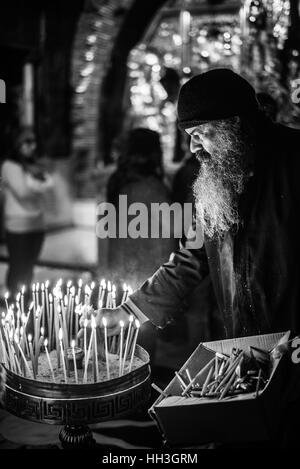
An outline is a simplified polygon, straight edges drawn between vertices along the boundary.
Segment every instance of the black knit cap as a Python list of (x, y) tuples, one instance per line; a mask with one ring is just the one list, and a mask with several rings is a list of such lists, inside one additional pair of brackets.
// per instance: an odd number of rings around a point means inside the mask
[(215, 120), (219, 120), (242, 115), (254, 114), (258, 111), (259, 107), (254, 88), (242, 77), (229, 69), (221, 68), (214, 69), (193, 77), (182, 86), (179, 94), (177, 110), (178, 114), (178, 125), (182, 130)]

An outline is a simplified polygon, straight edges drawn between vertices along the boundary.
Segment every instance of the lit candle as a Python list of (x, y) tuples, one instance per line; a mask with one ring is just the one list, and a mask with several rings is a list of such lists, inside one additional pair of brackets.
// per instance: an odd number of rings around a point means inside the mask
[(84, 357), (86, 361), (87, 345), (87, 331), (88, 319), (85, 319), (84, 322)]
[(9, 361), (9, 365), (11, 370), (14, 371), (15, 369), (15, 365), (12, 348), (11, 341), (9, 340), (9, 336), (8, 327), (5, 323), (5, 325), (3, 328), (4, 336), (7, 346)]
[(127, 291), (127, 286), (125, 282), (123, 285), (123, 293), (122, 297), (121, 304), (124, 303), (125, 299), (126, 301)]
[(36, 351), (38, 347), (39, 333), (40, 332), (39, 327), (39, 309), (37, 309), (35, 314), (34, 331), (34, 345), (35, 351)]
[(7, 312), (8, 314), (9, 310), (8, 301), (9, 296), (9, 292), (6, 292), (4, 296), (6, 306)]
[(48, 279), (45, 283), (45, 298), (46, 308), (46, 312), (48, 323), (47, 325), (48, 329), (49, 345), (51, 349), (51, 323), (50, 316), (49, 297), (49, 283)]
[(72, 284), (72, 282), (70, 279), (67, 284), (67, 296), (69, 296), (70, 289)]
[(24, 354), (22, 348), (20, 347), (19, 340), (17, 336), (15, 336), (15, 343), (16, 343), (23, 361), (24, 367), (24, 374), (26, 377), (25, 369), (26, 369), (30, 377), (33, 378), (33, 374), (30, 369)]
[(44, 341), (44, 328), (42, 327), (41, 326), (40, 331), (41, 335), (38, 342), (38, 346), (35, 352), (35, 364), (36, 374), (38, 374), (38, 360), (40, 352), (41, 347)]
[[(43, 282), (41, 285), (42, 304), (42, 325), (45, 329), (46, 317), (45, 298), (45, 287)], [(47, 320), (47, 327), (49, 327), (48, 324), (48, 317)]]
[(107, 322), (106, 318), (102, 318), (102, 323), (104, 327), (105, 348), (106, 370), (107, 368), (107, 378), (109, 381), (110, 377), (109, 360), (108, 353), (108, 349), (107, 332)]
[(116, 288), (114, 284), (113, 287), (113, 288), (111, 296), (112, 298), (112, 308), (116, 308)]
[(88, 365), (91, 351), (93, 340), (93, 335), (95, 331), (95, 329), (96, 328), (92, 327), (92, 331), (90, 337), (89, 345), (87, 353), (85, 360), (85, 369), (83, 379), (83, 383), (86, 383), (87, 381), (87, 377)]
[[(53, 298), (51, 293), (46, 293), (46, 294), (48, 297), (48, 301), (45, 303), (48, 305), (49, 311), (49, 329), (48, 333), (49, 337), (49, 346), (51, 351), (53, 344), (53, 331), (52, 333), (53, 327)], [(47, 286), (46, 288), (46, 292), (47, 292)]]
[(77, 294), (79, 301), (80, 304), (81, 296), (81, 291), (83, 282), (82, 279), (79, 279), (78, 284), (78, 292)]
[(89, 304), (91, 303), (91, 299), (93, 291), (95, 287), (95, 283), (94, 280), (91, 284), (90, 288), (89, 297)]
[(78, 378), (77, 367), (75, 353), (75, 340), (72, 340), (71, 345), (72, 349), (73, 361), (74, 365), (75, 379), (77, 385), (78, 383)]
[(61, 328), (59, 330), (59, 342), (61, 355), (61, 359), (63, 368), (64, 378), (66, 383), (68, 382), (67, 377), (65, 361), (64, 354), (63, 346), (62, 342), (63, 338), (63, 332)]
[(124, 332), (124, 321), (121, 321), (119, 322), (120, 326), (120, 342), (119, 359), (119, 376), (123, 375), (122, 374), (122, 364), (123, 350)]
[(101, 300), (101, 296), (103, 288), (103, 284), (104, 280), (103, 278), (99, 284), (99, 288), (98, 295), (97, 305), (98, 309), (102, 308)]
[(135, 320), (135, 323), (136, 329), (134, 338), (133, 343), (131, 355), (131, 358), (129, 368), (129, 372), (130, 372), (132, 368), (135, 351), (137, 339), (140, 327), (140, 322), (137, 320)]
[(22, 375), (22, 372), (20, 364), (16, 353), (14, 349), (13, 351), (14, 355), (14, 360), (16, 365), (17, 373), (20, 375)]
[(2, 360), (5, 365), (8, 365), (8, 359), (6, 350), (3, 337), (2, 336), (2, 331), (0, 327), (0, 336), (1, 350), (2, 350), (0, 362), (2, 362)]
[(36, 306), (38, 309), (39, 305), (39, 282), (37, 282), (35, 291), (36, 301)]
[(57, 358), (58, 368), (60, 368), (60, 360), (59, 341), (59, 316), (58, 309), (59, 307), (57, 298), (55, 295), (54, 300), (54, 321), (53, 319), (54, 325), (54, 329), (55, 339)]
[(102, 290), (100, 298), (101, 305), (101, 309), (102, 307), (104, 302), (104, 298), (107, 286), (105, 281), (103, 278)]
[[(75, 293), (75, 288), (74, 286), (70, 288), (70, 292), (69, 299), (70, 303), (69, 307), (70, 317), (70, 338), (73, 334), (73, 329), (74, 311)], [(76, 328), (76, 316), (75, 318), (75, 330)], [(76, 330), (75, 332), (75, 338), (76, 336)]]
[(127, 301), (128, 297), (133, 293), (133, 289), (129, 286), (128, 285), (126, 299), (125, 301)]
[(36, 286), (34, 283), (32, 286), (32, 295), (34, 307), (34, 314), (36, 311), (36, 307), (37, 307), (36, 303), (36, 299), (35, 292)]
[(30, 334), (28, 334), (28, 341), (29, 345), (30, 357), (32, 365), (32, 370), (34, 378), (35, 379), (36, 379), (35, 364), (33, 349), (32, 342), (32, 335)]
[(24, 301), (25, 287), (24, 284), (21, 290), (21, 309), (23, 315), (25, 312)]
[(122, 374), (124, 373), (126, 358), (127, 360), (128, 349), (129, 347), (131, 330), (134, 318), (133, 315), (130, 315), (129, 320), (129, 328), (128, 326), (126, 341), (124, 355), (122, 367)]
[(111, 308), (111, 283), (112, 282), (108, 281), (107, 288), (107, 295), (106, 304), (106, 308)]
[(55, 379), (54, 371), (52, 365), (49, 354), (48, 349), (48, 339), (45, 339), (44, 342), (44, 346), (48, 363), (50, 371), (51, 371), (52, 377), (54, 383), (56, 382)]
[(93, 351), (93, 370), (94, 382), (98, 382), (99, 380), (98, 360), (97, 342), (96, 325), (96, 321), (94, 316), (92, 316), (91, 320), (91, 324), (93, 331), (94, 340)]

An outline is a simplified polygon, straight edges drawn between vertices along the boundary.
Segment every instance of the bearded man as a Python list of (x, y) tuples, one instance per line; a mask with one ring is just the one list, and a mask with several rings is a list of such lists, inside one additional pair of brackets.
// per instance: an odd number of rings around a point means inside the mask
[(297, 225), (298, 221), (300, 160), (299, 131), (273, 123), (260, 110), (254, 89), (245, 79), (228, 69), (215, 69), (189, 79), (181, 88), (178, 103), (178, 125), (190, 135), (190, 149), (200, 160), (201, 168), (194, 186), (196, 209), (196, 222), (202, 226), (204, 237), (203, 246), (199, 249), (190, 249), (188, 239), (183, 242), (180, 249), (120, 307), (112, 314), (102, 309), (98, 315), (99, 326), (103, 315), (107, 317), (111, 335), (118, 332), (118, 320), (128, 321), (129, 314), (133, 314), (142, 322), (149, 320), (159, 327), (163, 327), (173, 319), (190, 293), (201, 281), (210, 276), (218, 311), (217, 319), (213, 323), (214, 336), (219, 338), (275, 332), (290, 329), (295, 333), (300, 332), (299, 243)]

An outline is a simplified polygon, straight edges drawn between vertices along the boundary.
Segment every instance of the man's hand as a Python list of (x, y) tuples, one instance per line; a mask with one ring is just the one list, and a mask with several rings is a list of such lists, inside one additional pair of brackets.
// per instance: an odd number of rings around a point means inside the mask
[[(107, 319), (106, 320), (107, 328), (107, 332), (108, 336), (118, 335), (120, 332), (120, 321), (124, 321), (125, 329), (129, 322), (129, 316), (122, 307), (118, 307), (114, 309), (103, 308), (97, 311), (95, 317), (96, 322), (96, 326), (103, 328), (103, 318)], [(78, 337), (81, 338), (84, 333), (83, 328), (85, 324), (88, 329), (92, 328), (91, 327), (91, 312), (87, 313), (89, 314), (81, 316), (80, 323), (81, 329), (78, 334)], [(87, 320), (87, 323), (84, 321)]]

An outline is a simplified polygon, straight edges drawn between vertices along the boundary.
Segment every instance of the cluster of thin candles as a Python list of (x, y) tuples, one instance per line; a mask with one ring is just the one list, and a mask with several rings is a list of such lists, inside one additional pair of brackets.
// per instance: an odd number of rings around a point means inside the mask
[[(70, 375), (69, 354), (73, 363), (75, 382), (79, 385), (76, 354), (83, 351), (84, 370), (82, 383), (87, 383), (88, 366), (91, 359), (94, 383), (99, 381), (98, 341), (97, 337), (94, 304), (96, 310), (103, 307), (110, 308), (115, 308), (117, 295), (116, 286), (109, 281), (102, 280), (96, 289), (95, 281), (84, 287), (81, 279), (74, 286), (70, 280), (65, 288), (61, 278), (51, 291), (49, 282), (32, 284), (32, 300), (26, 314), (25, 309), (25, 287), (17, 294), (15, 304), (8, 304), (9, 294), (5, 293), (6, 312), (2, 312), (0, 328), (0, 361), (11, 371), (19, 375), (33, 379), (37, 379), (39, 367), (39, 355), (45, 352), (52, 380), (56, 382), (53, 365), (50, 355), (51, 350), (56, 350), (57, 362), (57, 367), (62, 368), (66, 384)], [(119, 376), (131, 371), (135, 354), (136, 344), (140, 325), (139, 321), (130, 316), (127, 331), (124, 322), (120, 320), (120, 332), (118, 336), (108, 337), (106, 317), (102, 318), (102, 328), (104, 332), (104, 341), (106, 376), (110, 380), (110, 357), (117, 355), (119, 364), (118, 368)], [(82, 350), (78, 346), (78, 334), (81, 316), (84, 330)], [(133, 290), (124, 283), (122, 297), (120, 303), (125, 302)], [(91, 319), (91, 334), (88, 329), (88, 315)]]

